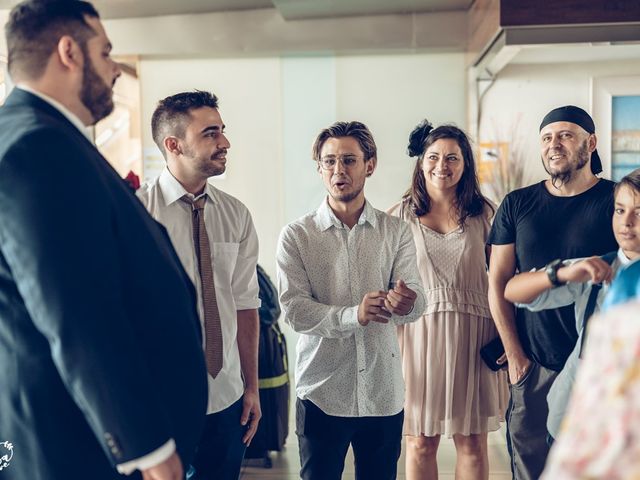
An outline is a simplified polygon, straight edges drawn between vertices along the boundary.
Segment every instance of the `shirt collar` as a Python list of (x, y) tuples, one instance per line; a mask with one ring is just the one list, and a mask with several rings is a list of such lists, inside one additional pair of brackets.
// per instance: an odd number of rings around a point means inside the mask
[(165, 166), (159, 177), (158, 183), (167, 206), (179, 200), (186, 195), (195, 200), (199, 198), (205, 193), (212, 202), (216, 204), (216, 195), (215, 188), (207, 182), (204, 193), (197, 196), (197, 197), (186, 191), (180, 182), (172, 175), (167, 166)]
[[(333, 226), (340, 229), (345, 228), (344, 224), (339, 220), (329, 205), (328, 201), (328, 197), (326, 197), (317, 210), (317, 220), (319, 228), (323, 231)], [(377, 224), (376, 217), (374, 209), (366, 199), (365, 201), (365, 205), (356, 225), (362, 225), (366, 222), (375, 228)]]
[(52, 98), (32, 88), (22, 84), (18, 84), (14, 87), (30, 93), (38, 97), (49, 104), (57, 110), (70, 122), (92, 143), (94, 143), (90, 129), (72, 112), (59, 102)]
[(633, 261), (627, 257), (624, 253), (621, 247), (618, 251), (617, 256), (621, 266), (624, 267), (628, 265)]

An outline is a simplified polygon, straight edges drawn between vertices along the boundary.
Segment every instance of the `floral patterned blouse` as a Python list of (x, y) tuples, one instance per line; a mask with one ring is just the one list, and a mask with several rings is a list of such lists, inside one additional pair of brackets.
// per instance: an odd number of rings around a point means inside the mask
[(563, 422), (559, 436), (552, 449), (541, 480), (585, 479), (640, 479), (640, 301), (636, 299), (613, 307), (604, 313), (593, 318), (589, 324), (589, 334), (567, 414)]

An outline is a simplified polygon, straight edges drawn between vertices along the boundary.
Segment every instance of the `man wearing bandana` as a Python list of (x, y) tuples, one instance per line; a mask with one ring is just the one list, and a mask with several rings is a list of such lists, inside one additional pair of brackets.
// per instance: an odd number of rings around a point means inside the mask
[(540, 126), (540, 140), (542, 163), (550, 178), (538, 183), (512, 192), (505, 197), (496, 214), (488, 242), (491, 246), (489, 299), (491, 311), (504, 345), (509, 374), (511, 399), (507, 413), (507, 443), (510, 455), (513, 478), (519, 480), (537, 479), (541, 475), (549, 448), (547, 442), (546, 419), (548, 412), (546, 397), (551, 385), (573, 348), (577, 338), (573, 305), (539, 312), (516, 308), (504, 298), (504, 289), (507, 282), (515, 273), (544, 268), (553, 286), (560, 285), (556, 273), (563, 259), (600, 255), (618, 249), (611, 227), (614, 182), (596, 177), (603, 169), (596, 148), (597, 140), (593, 121), (587, 112), (575, 106), (565, 106), (554, 109), (545, 116)]

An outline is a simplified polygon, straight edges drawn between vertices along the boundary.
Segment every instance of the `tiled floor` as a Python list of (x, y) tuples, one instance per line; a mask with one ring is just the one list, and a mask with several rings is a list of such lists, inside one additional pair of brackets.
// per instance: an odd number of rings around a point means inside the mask
[[(250, 467), (245, 467), (241, 476), (241, 480), (289, 480), (298, 479), (300, 466), (297, 448), (297, 442), (295, 434), (291, 425), (289, 436), (283, 452), (276, 453), (272, 451), (271, 456), (273, 466), (269, 469)], [(507, 480), (511, 478), (509, 467), (509, 462), (503, 432), (496, 432), (489, 435), (490, 480)], [(455, 449), (452, 441), (443, 439), (441, 443), (438, 455), (439, 471), (439, 480), (453, 480), (455, 468)], [(345, 469), (342, 479), (347, 480), (354, 479), (354, 469), (351, 451), (345, 464)], [(398, 480), (404, 480), (404, 444), (403, 451), (398, 467)], [(251, 460), (252, 464), (260, 462)]]

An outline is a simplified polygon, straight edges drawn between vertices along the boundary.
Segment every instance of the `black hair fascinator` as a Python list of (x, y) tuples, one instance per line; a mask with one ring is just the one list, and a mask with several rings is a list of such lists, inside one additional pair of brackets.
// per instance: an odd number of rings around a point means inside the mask
[(414, 128), (409, 137), (409, 143), (407, 149), (408, 155), (411, 157), (420, 157), (424, 153), (425, 145), (425, 141), (430, 132), (433, 130), (433, 126), (428, 120), (424, 119), (419, 125)]

